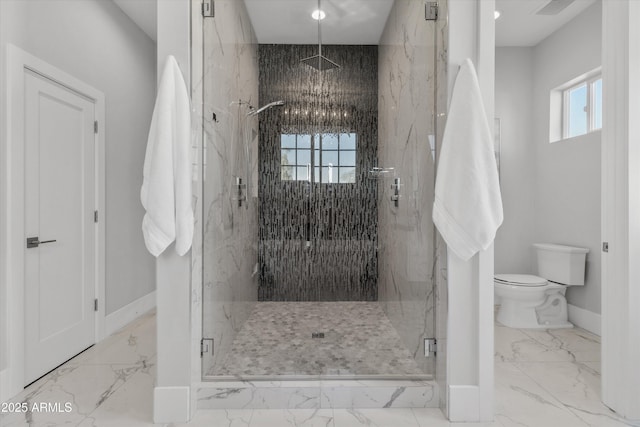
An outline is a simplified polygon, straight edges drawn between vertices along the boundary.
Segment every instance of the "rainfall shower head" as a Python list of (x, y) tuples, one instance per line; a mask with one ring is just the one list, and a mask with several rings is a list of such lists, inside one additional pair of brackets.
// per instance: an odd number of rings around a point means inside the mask
[[(324, 71), (333, 69), (340, 68), (340, 65), (333, 61), (327, 58), (322, 55), (322, 37), (320, 21), (323, 19), (319, 17), (317, 20), (318, 44), (318, 54), (313, 56), (302, 59), (300, 62), (301, 63), (311, 67), (319, 71)], [(320, 3), (320, 0), (318, 0), (317, 5), (317, 10), (322, 11)]]
[(247, 113), (247, 116), (254, 116), (259, 114), (262, 112), (275, 106), (282, 106), (286, 103), (282, 100), (278, 100), (265, 105), (262, 107), (256, 110), (252, 110)]
[(300, 62), (304, 64), (312, 67), (319, 71), (323, 71), (341, 67), (338, 64), (325, 57), (321, 55), (315, 55), (310, 57), (302, 59)]

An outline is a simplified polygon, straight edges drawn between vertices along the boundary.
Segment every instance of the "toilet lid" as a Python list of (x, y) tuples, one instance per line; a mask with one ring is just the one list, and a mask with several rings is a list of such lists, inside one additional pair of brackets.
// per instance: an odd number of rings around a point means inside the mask
[(547, 280), (538, 276), (521, 274), (495, 274), (495, 280), (502, 283), (518, 286), (534, 287), (543, 286), (547, 285)]

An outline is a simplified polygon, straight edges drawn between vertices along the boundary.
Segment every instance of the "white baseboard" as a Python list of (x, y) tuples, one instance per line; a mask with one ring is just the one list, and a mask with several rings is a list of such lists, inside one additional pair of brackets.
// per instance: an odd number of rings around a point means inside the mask
[(586, 330), (601, 337), (601, 315), (579, 307), (569, 304), (568, 305), (568, 313), (569, 321), (576, 326)]
[(105, 321), (106, 336), (110, 336), (115, 332), (122, 328), (143, 314), (156, 307), (156, 291), (154, 291), (132, 302), (112, 313), (107, 315)]
[(154, 389), (154, 401), (153, 418), (155, 423), (185, 423), (189, 421), (191, 417), (190, 398), (190, 387), (186, 386), (156, 386)]
[(480, 421), (479, 404), (480, 406), (479, 390), (479, 386), (458, 386), (450, 385), (448, 388), (448, 417), (450, 422), (476, 422)]

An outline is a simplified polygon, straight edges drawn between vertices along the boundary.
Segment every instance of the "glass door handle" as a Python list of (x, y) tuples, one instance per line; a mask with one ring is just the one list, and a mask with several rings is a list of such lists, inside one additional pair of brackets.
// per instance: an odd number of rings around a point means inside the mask
[(27, 248), (35, 248), (39, 246), (41, 244), (52, 243), (58, 241), (56, 240), (51, 240), (39, 241), (39, 237), (29, 237), (26, 239), (27, 243)]

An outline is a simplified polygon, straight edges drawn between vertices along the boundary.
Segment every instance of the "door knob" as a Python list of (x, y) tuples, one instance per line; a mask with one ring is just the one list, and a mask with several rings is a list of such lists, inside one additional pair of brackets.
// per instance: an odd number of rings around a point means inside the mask
[(39, 237), (29, 237), (26, 239), (27, 243), (27, 248), (35, 248), (39, 246), (41, 244), (52, 243), (57, 241), (55, 240), (51, 240), (39, 241)]

